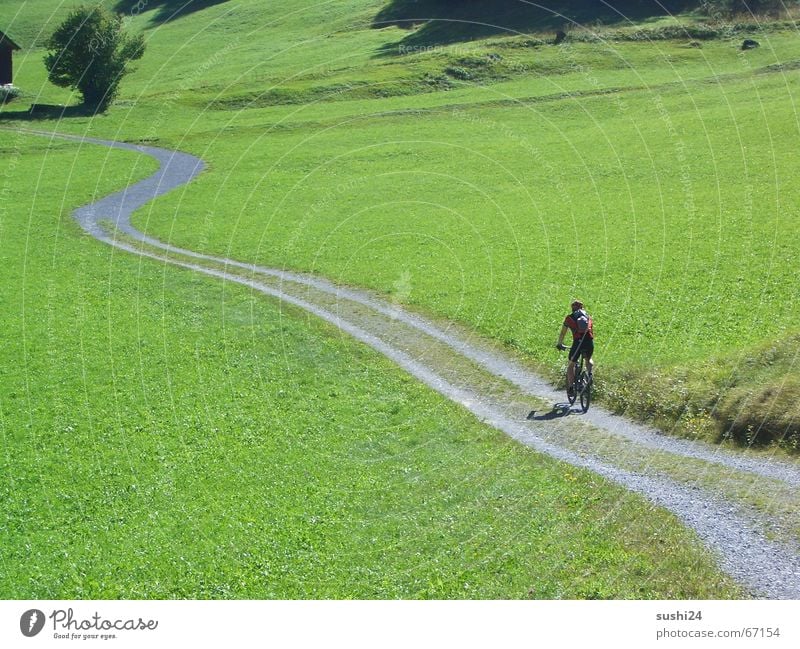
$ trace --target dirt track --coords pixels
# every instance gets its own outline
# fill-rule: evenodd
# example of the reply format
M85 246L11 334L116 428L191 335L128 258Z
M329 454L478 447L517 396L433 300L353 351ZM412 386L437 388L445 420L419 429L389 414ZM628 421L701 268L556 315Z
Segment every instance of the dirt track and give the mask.
M441 394L463 405L481 419L522 443L565 462L588 469L643 496L675 513L717 555L720 566L756 597L800 599L800 497L796 494L800 479L799 466L750 455L729 452L710 446L672 438L594 407L584 416L562 406L564 396L490 342L448 323L436 323L403 310L366 291L336 286L320 278L204 255L167 245L136 230L130 223L130 213L157 197L185 185L205 168L202 160L186 154L96 139L61 136L87 143L131 150L155 157L162 166L153 176L74 212L81 227L95 238L122 249L246 286L317 315L383 354Z

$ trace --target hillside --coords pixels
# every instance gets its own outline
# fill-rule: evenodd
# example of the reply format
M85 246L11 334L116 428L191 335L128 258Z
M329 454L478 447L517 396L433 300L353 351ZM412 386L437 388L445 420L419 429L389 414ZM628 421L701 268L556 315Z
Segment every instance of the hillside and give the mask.
M168 21L171 3L160 3L133 17L130 26L148 33L148 54L125 84L116 110L92 122L93 131L185 147L229 172L203 180L193 194L148 216L147 227L187 245L229 250L242 259L319 271L337 280L391 292L399 277L411 272L413 289L401 299L414 306L465 323L515 348L555 376L560 366L548 349L565 302L578 293L591 305L602 338L603 390L610 405L689 435L719 439L731 436L745 443L785 439L790 450L796 442L794 387L784 379L794 366L791 355L774 362L770 348L795 333L788 319L775 319L768 304L797 278L785 275L800 242L780 227L796 203L790 179L796 171L790 143L797 139L793 83L800 51L790 22L708 23L695 16L651 16L639 27L627 21L573 29L565 46L550 46L551 32L502 36L444 46L414 45L437 20L375 29L376 23L399 22L409 4L369 1L295 4L291 10L232 0L207 3ZM40 102L69 102L69 95L46 84L36 51L21 56L20 85ZM212 205L215 216L200 229L182 217ZM16 18L23 34L48 14L43 4L33 16ZM743 55L737 44L755 34L763 47ZM373 241L375 248L353 258L349 253L355 241ZM61 121L58 128L81 132L86 120ZM792 310L795 298L790 290L784 307ZM4 118L26 117L7 108Z
M78 97L47 82L38 45L73 3L49 1L0 5L0 28L20 40L15 82L25 94L0 110L0 151L10 162L1 182L0 243L10 279L3 286L4 326L16 342L4 350L1 430L11 450L3 460L7 544L0 558L6 597L276 597L482 597L725 598L741 594L683 520L583 467L576 469L510 441L468 410L474 401L445 399L367 347L298 309L241 286L105 247L79 230L71 210L152 173L152 159L69 142L53 143L18 129L48 130L179 149L203 158L207 169L189 185L147 204L133 216L133 226L162 241L215 258L216 270L234 260L332 281L326 308L344 311L346 286L379 300L392 323L401 309L487 346L559 384L565 361L552 347L570 300L580 296L596 318L598 392L604 404L670 433L735 448L751 462L779 454L789 464L799 445L795 341L800 234L789 226L797 211L800 41L790 17L709 19L676 2L677 15L646 10L623 15L574 14L565 42L554 44L562 16L520 14L514 2L494 25L469 13L440 16L441 2L413 3L433 13L409 20L409 3L378 0L155 2L112 2L146 38L147 48L108 114L77 111ZM605 454L621 470L711 494L772 523L765 538L795 543L800 536L796 490L792 482L744 469L715 445L699 456L646 447L571 418L555 433L574 455ZM514 426L532 428L548 418L536 397L514 391ZM448 368L454 353L408 338L421 359ZM49 564L49 548L76 517L61 557ZM458 369L480 387L486 371L466 361ZM487 379L487 399L513 390ZM36 571L20 567L26 542ZM743 38L757 39L761 46L742 51Z

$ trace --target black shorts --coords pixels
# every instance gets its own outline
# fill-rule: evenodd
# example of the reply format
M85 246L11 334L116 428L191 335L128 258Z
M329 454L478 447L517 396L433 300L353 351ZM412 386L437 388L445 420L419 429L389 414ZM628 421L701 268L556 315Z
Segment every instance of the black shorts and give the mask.
M569 352L569 360L576 362L581 354L587 360L592 357L594 349L593 338L585 337L581 339L574 340Z

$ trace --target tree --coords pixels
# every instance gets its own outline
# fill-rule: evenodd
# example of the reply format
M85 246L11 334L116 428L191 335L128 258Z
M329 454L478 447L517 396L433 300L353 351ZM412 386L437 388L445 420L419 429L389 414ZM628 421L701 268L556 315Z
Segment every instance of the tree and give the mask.
M121 78L129 71L129 63L142 57L144 50L144 38L140 35L130 37L125 34L122 17L99 6L81 6L71 12L46 43L48 53L45 58L45 65L48 71L50 81L56 85L76 89L82 94L84 104L103 110L115 99Z

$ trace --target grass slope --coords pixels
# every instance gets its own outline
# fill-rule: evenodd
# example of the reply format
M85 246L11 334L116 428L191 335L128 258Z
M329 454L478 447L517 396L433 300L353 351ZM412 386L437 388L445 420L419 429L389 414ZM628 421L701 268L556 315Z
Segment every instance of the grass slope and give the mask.
M5 280L0 287L0 324L7 335L0 356L0 597L7 599L144 598L725 598L741 594L712 565L694 538L671 516L592 475L540 457L479 423L459 408L412 380L383 358L328 327L242 289L114 251L83 235L70 217L71 208L150 173L153 162L134 155L0 131L0 152L9 163L0 182L0 254Z
M416 308L458 320L516 348L556 379L562 369L550 346L568 300L581 295L597 320L601 395L613 406L682 434L751 443L779 440L791 451L799 443L797 393L785 377L796 368L790 351L755 374L747 360L797 334L791 318L776 317L776 302L789 314L796 308L794 260L800 243L789 227L798 193L791 181L798 171L792 143L797 139L796 81L800 51L793 23L698 24L686 16L649 21L646 26L576 31L569 43L554 48L535 36L496 38L435 48L409 46L407 29L371 27L386 4L372 0L320 3L302 0L288 8L243 0L229 0L165 23L161 4L131 19L131 27L147 31L148 54L124 85L124 96L107 117L62 119L57 128L182 147L206 158L213 168L180 204L168 197L137 219L142 227L182 245L274 265L303 269L389 293ZM38 50L19 55L18 81L33 102L70 103L70 93L47 85ZM13 123L31 120L19 102L6 108L0 118ZM761 39L762 47L745 53L738 49L743 34ZM25 29L32 29L28 11L5 9Z
M558 30L570 30L585 24L622 26L648 22L697 8L701 3L697 0L615 0L611 2L588 2L584 0L545 0L536 3L517 0L496 0L491 3L467 2L453 2L446 0L390 0L374 18L373 27L380 28L393 24L410 31L404 42L406 46L421 47L473 40L499 34L507 35L529 32L554 32Z

